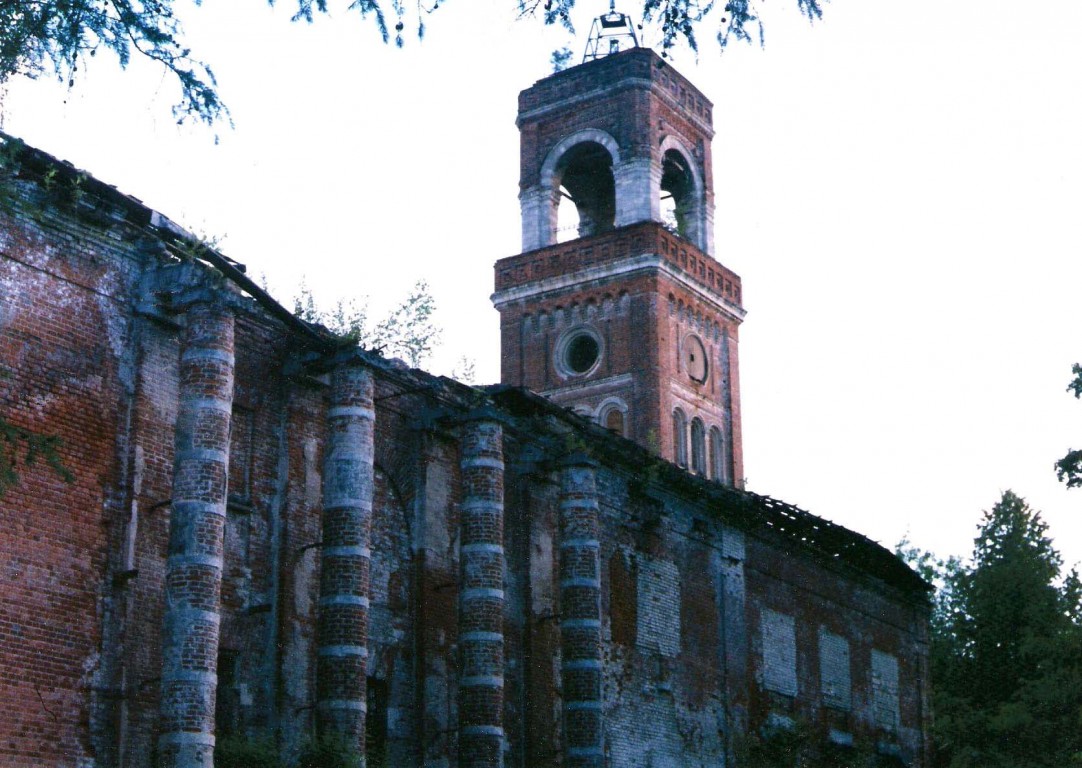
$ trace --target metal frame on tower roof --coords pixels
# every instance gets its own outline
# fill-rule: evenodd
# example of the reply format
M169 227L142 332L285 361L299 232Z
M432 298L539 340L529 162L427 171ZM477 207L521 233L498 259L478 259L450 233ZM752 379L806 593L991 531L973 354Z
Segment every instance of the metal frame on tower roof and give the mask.
M610 0L610 7L609 12L594 19L583 59L583 63L610 55L629 48L640 47L631 16L615 11L615 0Z

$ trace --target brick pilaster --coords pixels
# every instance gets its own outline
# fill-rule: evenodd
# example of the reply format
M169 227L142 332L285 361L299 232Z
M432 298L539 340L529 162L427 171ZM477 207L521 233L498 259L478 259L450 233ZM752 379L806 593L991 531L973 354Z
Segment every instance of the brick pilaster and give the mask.
M559 568L560 586L560 629L561 633L564 765L579 768L599 768L603 765L601 680L602 663L600 589L599 512L596 482L596 463L581 453L566 458L561 468Z
M317 673L317 703L320 732L342 734L363 756L366 714L366 676L370 583L370 533L374 476L373 461L374 437L373 383L371 373L365 368L349 364L337 367L331 374L330 401L327 413L328 427L323 466L323 506Z
M207 299L189 306L179 369L179 405L175 431L175 448L169 542L165 578L159 744L159 765L177 768L213 768L214 731L222 569L234 369L234 321L231 312Z
M461 661L459 683L459 768L497 768L502 765L504 660L504 560L503 537L504 500L504 470L501 425L481 412L465 425L462 438L461 471L462 493L460 543L459 649Z

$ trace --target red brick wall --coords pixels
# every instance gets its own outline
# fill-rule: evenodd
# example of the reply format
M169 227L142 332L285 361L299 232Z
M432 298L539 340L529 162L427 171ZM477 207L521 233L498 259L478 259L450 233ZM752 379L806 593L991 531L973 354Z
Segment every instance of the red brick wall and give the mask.
M907 759L921 765L925 744L920 735L927 716L926 641L925 633L926 609L918 602L841 569L793 554L792 546L748 536L747 541L746 579L747 625L751 640L748 661L751 727L762 725L772 712L805 721L824 735L830 727L853 734L857 743L873 747L878 740L899 745ZM780 697L762 688L762 613L766 608L794 618L796 637L796 671L798 690L796 698ZM819 644L820 628L849 641L852 707L848 713L827 707L822 701ZM873 704L871 653L873 649L897 657L900 683L899 707L900 721L897 732L887 732L876 726Z
M60 457L74 478L67 484L40 459L34 467L19 466L19 482L0 497L0 761L5 766L72 765L90 753L91 688L101 663L101 626L107 553L123 503L126 397L122 380L131 332L124 314L133 273L131 263L104 234L73 225L47 203L23 199L18 188L8 187L0 212L0 400L0 415L15 426L58 438ZM12 208L18 206L24 215L13 219Z
M894 738L919 762L927 692L922 642L927 621L917 598L804 548L792 534L770 533L745 515L754 498L677 476L630 445L594 436L539 405L503 412L505 479L504 717L508 764L555 762L562 750L558 461L573 443L605 457L597 476L601 549L603 727L612 765L677 764L689 752L720 763L741 723L738 704L748 701L753 729L779 707L821 728L838 724L819 701L818 628L850 639L853 689L852 733L871 738L869 660L872 648L898 657L901 728ZM0 378L0 413L17 425L61 437L61 457L76 477L67 485L45 466L28 468L0 500L0 761L4 766L150 765L156 734L162 605L177 400L178 325L149 306L135 314L137 285L162 256L139 243L137 222L81 218L69 209L11 218L7 203L0 215L0 366L14 375ZM220 732L277 733L288 756L313 730L322 458L328 393L315 374L290 367L295 339L253 304L239 312L221 634L229 665L219 669ZM370 680L397 716L386 728L390 764L454 765L457 759L462 415L489 396L389 366L376 372ZM643 442L652 427L669 443L665 382L677 375L673 341L691 326L679 314L679 300L709 321L711 308L696 294L648 275L608 287L582 288L536 308L512 307L504 316L504 333L517 333L525 312L574 310L605 326L606 367L650 372L651 380L627 386L632 428ZM796 629L798 694L790 705L766 694L760 686L763 608L792 616ZM542 327L518 349L523 382L544 390L553 339L567 323ZM730 334L735 409L736 324L714 315Z

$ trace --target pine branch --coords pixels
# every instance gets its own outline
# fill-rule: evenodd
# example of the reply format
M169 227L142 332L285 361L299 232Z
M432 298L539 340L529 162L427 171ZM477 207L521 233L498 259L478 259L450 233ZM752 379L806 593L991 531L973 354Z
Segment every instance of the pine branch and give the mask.
M8 489L19 482L19 466L30 467L42 459L64 482L69 483L74 480L74 475L64 464L59 452L61 442L59 437L54 435L44 435L14 425L5 418L0 417L0 498L4 495Z

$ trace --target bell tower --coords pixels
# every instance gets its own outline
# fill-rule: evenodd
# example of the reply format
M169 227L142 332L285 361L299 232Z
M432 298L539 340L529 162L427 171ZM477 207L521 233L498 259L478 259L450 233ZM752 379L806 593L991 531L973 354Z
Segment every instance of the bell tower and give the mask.
M517 123L521 134L520 185L523 253L496 262L494 303L501 316L502 383L529 388L645 446L694 473L738 487L743 479L738 378L738 329L743 317L740 278L713 257L712 105L699 90L650 49L633 47L548 76L520 94Z

